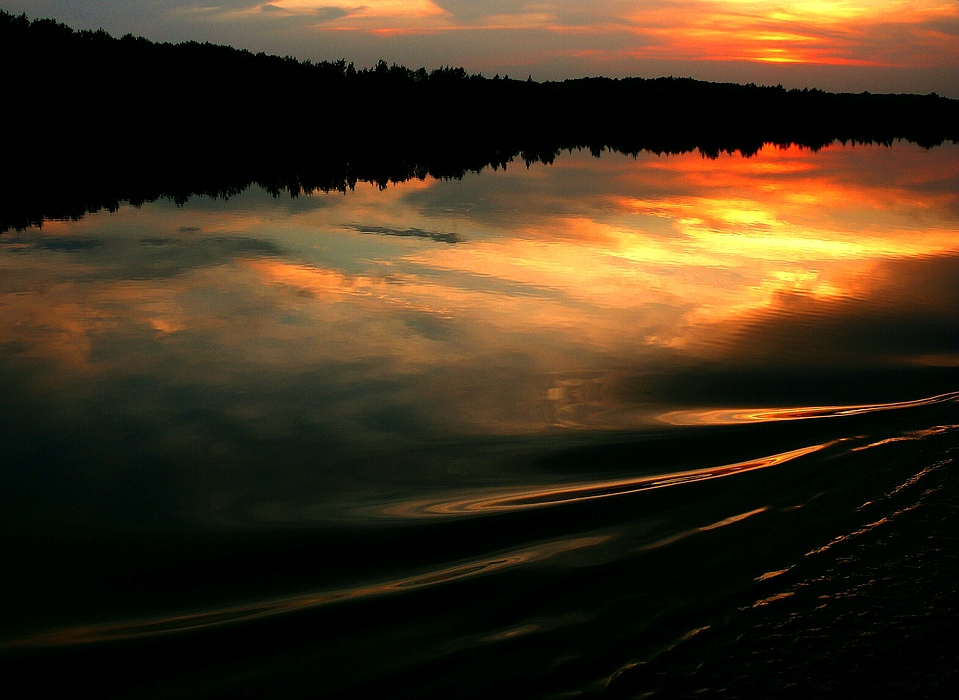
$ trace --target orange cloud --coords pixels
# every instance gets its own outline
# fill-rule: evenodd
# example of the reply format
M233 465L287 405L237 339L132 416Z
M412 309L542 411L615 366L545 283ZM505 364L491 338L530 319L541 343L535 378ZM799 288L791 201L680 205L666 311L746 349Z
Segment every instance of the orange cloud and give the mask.
M572 0L544 3L486 1L475 3L423 0L407 3L394 0L371 0L360 5L349 0L277 0L268 6L306 17L335 10L335 14L315 26L316 31L358 31L381 37L426 34L485 33L491 42L494 34L510 31L535 32L541 58L552 55L612 61L626 59L673 59L707 61L739 61L763 63L914 67L959 66L959 41L955 41L959 19L959 5L949 0L874 0L837 0L760 2L756 0L656 0L649 2L602 0L585 9ZM577 45L568 46L570 36Z
M632 31L654 40L643 46L627 50L632 57L683 58L716 61L751 61L755 62L877 66L941 66L944 59L959 63L956 42L947 40L936 27L937 22L959 19L957 4L941 0L861 2L857 0L770 3L751 0L701 0L687 3L669 3L651 11L641 9L628 17Z

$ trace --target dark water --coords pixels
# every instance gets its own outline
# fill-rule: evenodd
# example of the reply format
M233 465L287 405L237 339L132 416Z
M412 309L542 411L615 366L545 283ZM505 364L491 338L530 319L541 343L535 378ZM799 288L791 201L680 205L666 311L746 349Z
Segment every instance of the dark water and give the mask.
M389 696L886 696L946 694L955 684L959 409L959 147L766 149L753 158L565 155L554 164L290 200L251 190L231 200L149 204L0 236L0 423L4 569L1 649L4 673L64 691L89 686L105 697L344 696L366 691Z

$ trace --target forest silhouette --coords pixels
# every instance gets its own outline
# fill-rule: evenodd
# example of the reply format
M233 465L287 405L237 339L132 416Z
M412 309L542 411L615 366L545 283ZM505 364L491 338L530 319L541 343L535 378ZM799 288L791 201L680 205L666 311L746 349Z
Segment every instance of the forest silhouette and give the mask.
M374 67L360 70L342 60L316 63L204 43L161 44L130 35L116 38L103 31L76 31L51 19L32 20L0 11L0 59L6 68L3 89L6 125L0 200L0 231L39 225L46 219L78 218L90 212L165 198L184 203L191 195L232 196L255 182L274 194L350 189L363 180L382 186L416 177L460 178L470 171L503 167L513 161L550 163L564 150L677 153L699 150L709 158L724 152L752 155L766 144L820 148L833 142L890 144L901 138L929 148L947 141L959 142L959 102L936 95L836 94L815 90L705 82L684 78L585 78L552 83L468 74L463 68L411 69L381 61Z

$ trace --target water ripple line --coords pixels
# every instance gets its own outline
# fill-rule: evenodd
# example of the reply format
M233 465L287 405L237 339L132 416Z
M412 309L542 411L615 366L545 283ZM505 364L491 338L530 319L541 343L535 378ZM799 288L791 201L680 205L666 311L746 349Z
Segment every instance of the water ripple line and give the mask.
M959 390L929 397L908 401L887 403L783 408L763 408L692 410L672 411L657 416L658 421L676 426L721 425L832 418L884 411L914 408L943 403L959 401Z
M380 512L385 516L410 518L464 516L518 511L622 496L649 490L664 488L725 477L779 465L819 451L841 441L834 440L750 460L708 468L623 479L569 484L531 489L504 491L494 494L486 493L441 501L421 499L389 505Z
M310 593L209 609L148 618L81 625L46 631L0 642L0 649L50 648L139 639L192 631L276 616L282 614L311 609L339 602L425 588L488 574L521 565L542 562L565 553L607 544L613 535L594 535L571 539L555 540L489 557L388 581L336 590Z
M853 452L861 451L898 442L922 440L929 437L949 432L953 430L959 429L959 425L941 425L921 430L909 431L901 435L883 439L864 445L853 448Z
M939 489L933 488L923 492L915 503L896 510L872 522L866 524L852 532L837 536L827 543L806 553L807 557L821 554L846 541L862 536L904 514L919 508L927 496ZM910 477L885 495L882 500L890 499L916 484L929 474L934 472L949 464L953 460L943 460L926 467L916 474ZM865 506L873 504L869 502L856 510L861 511Z

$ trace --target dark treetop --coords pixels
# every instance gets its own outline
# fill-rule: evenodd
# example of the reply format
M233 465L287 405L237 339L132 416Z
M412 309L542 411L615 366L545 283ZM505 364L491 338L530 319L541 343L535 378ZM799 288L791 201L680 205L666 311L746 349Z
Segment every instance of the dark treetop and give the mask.
M181 202L195 193L226 197L256 182L274 193L345 189L365 180L381 186L414 177L455 177L514 160L551 162L563 149L588 148L598 156L602 151L676 153L697 149L710 158L724 151L753 155L766 143L820 148L834 141L888 144L903 138L928 147L959 139L959 101L932 95L833 94L820 91L701 82L686 78L590 78L544 83L468 74L462 68L410 69L381 61L372 69L357 70L345 61L314 63L196 42L168 45L129 35L117 39L102 31L77 31L51 20L30 20L0 11L0 61L4 67L4 165L0 193L0 231L39 224L47 218L76 218L88 212L167 197Z

